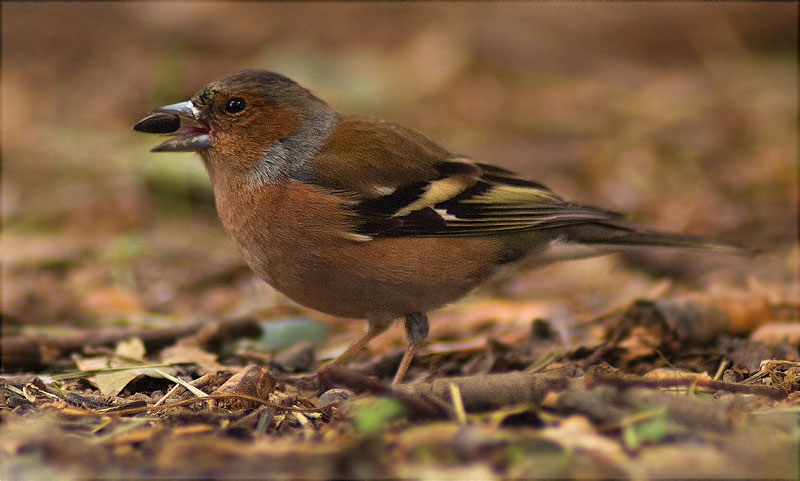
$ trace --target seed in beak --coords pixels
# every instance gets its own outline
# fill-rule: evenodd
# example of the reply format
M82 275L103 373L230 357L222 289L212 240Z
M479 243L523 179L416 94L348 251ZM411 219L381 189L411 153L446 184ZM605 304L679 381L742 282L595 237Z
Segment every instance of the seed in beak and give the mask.
M134 125L133 129L137 131L148 133L161 134L174 133L180 128L181 122L179 115L164 113L155 113L143 119Z

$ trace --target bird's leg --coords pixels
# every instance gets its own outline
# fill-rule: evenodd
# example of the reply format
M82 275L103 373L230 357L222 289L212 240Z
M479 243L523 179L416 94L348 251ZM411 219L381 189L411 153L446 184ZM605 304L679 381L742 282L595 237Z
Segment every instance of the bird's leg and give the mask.
M418 312L405 315L405 325L408 342L408 346L392 383L394 385L399 384L403 379L412 361L417 348L421 345L428 336L429 326L427 314Z
M374 322L370 321L368 324L368 329L365 335L362 337L352 345L344 352L335 359L325 364L322 368L322 371L330 367L339 366L347 363L353 359L369 342L387 329L391 324L391 322Z

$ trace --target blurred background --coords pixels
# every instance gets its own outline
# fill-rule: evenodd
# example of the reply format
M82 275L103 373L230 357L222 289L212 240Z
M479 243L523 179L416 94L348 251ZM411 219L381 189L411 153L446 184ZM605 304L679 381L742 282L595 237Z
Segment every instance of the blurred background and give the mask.
M797 232L797 5L788 3L646 3L362 4L2 3L2 310L4 326L132 322L138 315L153 323L247 313L290 302L252 277L218 223L206 174L194 154L150 154L158 139L131 131L131 126L154 107L187 99L211 80L244 68L267 68L294 78L340 111L380 117L418 129L453 152L509 168L547 185L566 198L626 213L636 220L659 228L743 242L762 248L769 255L755 260L669 253L619 256L563 264L519 276L476 294L536 302L535 315L568 316L653 292L668 279L668 290L746 289L796 296Z

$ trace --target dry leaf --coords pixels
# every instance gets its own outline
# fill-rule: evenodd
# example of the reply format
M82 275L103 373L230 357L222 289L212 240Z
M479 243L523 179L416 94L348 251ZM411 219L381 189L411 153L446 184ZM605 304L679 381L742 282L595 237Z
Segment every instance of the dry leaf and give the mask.
M101 356L86 358L76 353L71 356L72 359L78 370L85 371L93 371L106 369L110 367L110 359L106 356Z
M701 373L696 373L670 368L656 368L643 375L647 378L662 379L712 379L706 372Z
M165 363L193 363L199 366L198 372L201 374L207 374L219 371L225 371L230 369L216 362L218 355L210 353L195 345L187 343L179 343L174 346L163 349L160 354L161 361Z
M542 430L539 436L554 442L567 450L585 452L616 465L622 465L627 459L627 455L621 445L616 441L608 437L598 434L595 428L585 416L574 415L564 419L557 427L549 427Z
M232 376L212 394L240 394L255 397L261 399L267 399L275 386L276 380L268 370L261 366L249 365L239 371ZM246 400L230 399L220 401L220 406L233 410L243 409L253 407L253 403Z
M122 357L139 361L143 361L146 353L146 349L141 339L137 337L134 337L126 341L122 341L118 343L115 350L115 354Z
M800 322L790 322L786 323L770 323L764 324L757 328L748 338L752 341L759 341L769 345L786 344L796 346L800 344Z
M86 379L95 385L103 394L111 396L116 396L133 380L140 376L144 375L155 378L162 378L163 376L156 372L156 368L144 368L140 369L134 369L114 371L110 372L97 374ZM172 375L177 374L177 369L169 367L161 367L157 369Z
M142 311L142 301L136 294L113 287L102 287L91 291L86 294L81 301L83 306L88 312L99 313L113 313L133 311Z

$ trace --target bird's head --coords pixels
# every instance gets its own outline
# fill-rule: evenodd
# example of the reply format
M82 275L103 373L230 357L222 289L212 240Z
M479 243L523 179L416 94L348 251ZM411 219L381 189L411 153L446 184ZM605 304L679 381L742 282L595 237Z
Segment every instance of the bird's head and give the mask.
M305 138L319 133L319 129L309 128L320 122L319 118L333 118L333 113L326 104L294 81L277 73L264 70L246 70L210 83L189 100L157 108L133 127L137 131L170 135L169 139L153 148L153 152L199 152L210 172L219 170L249 172L270 167L275 171L283 171L292 166L274 165L278 162L289 163L303 159L293 159L295 151L270 157L270 151L280 150L277 146L294 136L297 145L312 140Z

